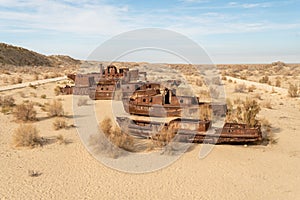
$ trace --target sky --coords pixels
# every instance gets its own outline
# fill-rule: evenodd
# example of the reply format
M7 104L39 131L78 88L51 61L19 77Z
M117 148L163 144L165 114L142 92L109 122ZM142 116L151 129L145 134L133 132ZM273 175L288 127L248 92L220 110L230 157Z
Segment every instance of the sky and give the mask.
M177 32L186 36L200 45L207 52L213 63L270 63L278 60L289 63L300 63L300 0L274 1L236 1L214 0L100 0L58 0L54 1L46 0L0 0L0 42L23 47L46 55L61 54L80 59L87 59L92 52L100 45L114 36L125 32L143 28L161 28Z

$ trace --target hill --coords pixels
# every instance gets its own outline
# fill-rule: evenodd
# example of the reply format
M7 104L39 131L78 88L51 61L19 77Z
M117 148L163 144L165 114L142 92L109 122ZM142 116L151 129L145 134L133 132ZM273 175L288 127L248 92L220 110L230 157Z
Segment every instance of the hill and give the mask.
M26 66L52 66L50 67L65 65L63 66L70 65L76 65L80 64L80 61L72 58L68 56L54 55L56 56L46 56L24 48L10 45L4 43L0 43L0 65Z

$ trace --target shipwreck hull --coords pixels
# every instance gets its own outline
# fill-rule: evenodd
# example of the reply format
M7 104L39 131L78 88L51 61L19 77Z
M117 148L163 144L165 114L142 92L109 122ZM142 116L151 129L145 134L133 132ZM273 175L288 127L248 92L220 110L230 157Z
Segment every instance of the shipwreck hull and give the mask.
M130 114L134 115L158 117L183 117L185 112L186 113L190 113L190 114L199 112L202 106L202 105L196 106L198 105L184 106L186 105L180 106L167 105L151 104L135 104L131 102L127 99L123 99L123 106L125 111Z
M244 124L227 123L221 128L217 128L215 129L211 128L211 121L206 121L176 118L168 122L156 122L144 120L131 120L125 117L117 117L117 121L122 129L126 131L130 135L141 138L148 138L157 139L160 135L162 130L169 130L176 134L176 140L183 142L201 143L222 144L231 144L252 143L256 143L262 141L262 134L259 126L252 128L249 127Z

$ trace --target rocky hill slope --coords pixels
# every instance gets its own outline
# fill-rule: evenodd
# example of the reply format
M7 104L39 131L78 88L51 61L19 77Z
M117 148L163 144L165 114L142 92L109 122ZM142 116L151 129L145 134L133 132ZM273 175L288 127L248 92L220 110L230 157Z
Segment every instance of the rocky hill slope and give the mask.
M53 66L51 67L60 66L76 65L80 64L80 61L72 58L68 56L57 55L51 56L46 56L29 50L21 47L18 47L10 45L4 43L0 43L0 66L8 65L19 66Z

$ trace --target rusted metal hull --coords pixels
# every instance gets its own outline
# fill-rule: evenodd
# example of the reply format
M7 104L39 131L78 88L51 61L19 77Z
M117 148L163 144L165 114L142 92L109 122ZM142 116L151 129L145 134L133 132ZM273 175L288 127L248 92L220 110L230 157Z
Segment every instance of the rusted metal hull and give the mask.
M127 113L135 115L147 116L158 117L179 117L183 114L182 113L183 108L176 106L170 106L150 105L135 105L125 100L125 102L123 99L123 103L124 109Z
M226 123L223 128L211 128L211 122L207 121L184 119L176 119L169 122L154 122L143 120L130 120L129 118L121 117L117 117L117 121L122 129L126 131L133 136L144 138L148 138L157 139L160 135L162 130L169 130L175 133L178 141L185 142L202 143L225 144L253 143L262 141L262 134L259 126L252 128L248 127L244 124Z

